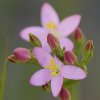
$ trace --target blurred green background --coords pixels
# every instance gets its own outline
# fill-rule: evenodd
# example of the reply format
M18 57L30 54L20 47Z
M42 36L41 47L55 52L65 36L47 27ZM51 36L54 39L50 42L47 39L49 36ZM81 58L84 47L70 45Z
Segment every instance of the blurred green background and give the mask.
M52 4L54 6L58 13L61 19L62 19L67 16L73 14L81 14L82 18L82 20L80 26L83 30L87 38L87 39L91 39L94 40L95 49L94 58L90 64L88 66L88 75L86 79L81 82L80 91L80 100L100 100L100 60L100 35L99 30L100 32L100 0L0 0L0 72L1 70L1 66L3 63L4 51L6 43L7 37L9 40L9 45L8 52L7 50L8 55L12 53L13 49L17 47L24 47L28 48L30 45L19 37L19 31L25 27L27 26L36 25L40 25L40 12L41 6L44 2L48 2ZM53 95L44 92L41 88L35 87L30 86L29 81L30 77L36 69L34 65L24 66L8 63L7 66L7 76L5 92L4 96L4 100L57 100L51 96Z

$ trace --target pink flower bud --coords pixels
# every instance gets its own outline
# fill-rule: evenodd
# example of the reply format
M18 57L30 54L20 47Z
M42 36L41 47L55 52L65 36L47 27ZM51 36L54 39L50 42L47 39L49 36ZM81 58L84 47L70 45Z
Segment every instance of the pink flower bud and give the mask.
M67 89L63 88L62 87L60 94L59 95L61 99L62 100L71 100L71 96L69 91Z
M64 59L67 64L71 65L75 64L74 63L77 59L76 55L72 52L70 51L66 51L64 54Z
M81 41L83 37L82 31L78 28L74 31L73 36L76 41Z
M93 42L94 41L91 40L87 41L87 42L84 48L86 51L92 51L93 49Z
M50 32L47 37L47 41L48 43L51 48L56 48L58 44L58 41L55 36L53 36Z
M27 62L29 59L30 61L31 56L30 55L30 51L29 50L25 48L19 48L21 47L17 48L14 50L14 55L18 61Z

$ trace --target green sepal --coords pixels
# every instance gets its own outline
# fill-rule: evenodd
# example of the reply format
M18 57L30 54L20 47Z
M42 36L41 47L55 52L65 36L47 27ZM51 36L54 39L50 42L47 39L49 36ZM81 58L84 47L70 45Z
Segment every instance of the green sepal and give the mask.
M42 47L41 42L38 38L39 37L37 37L31 33L29 33L29 41L32 45L34 47L41 47L41 45Z
M84 32L79 33L83 36L82 37L80 40L75 40L75 39L72 35L72 39L74 43L74 52L78 57L83 49L86 39L83 33Z
M64 52L61 48L59 44L58 45L56 48L51 48L53 53L54 54L62 61L64 54Z
M82 63L86 64L85 65L89 63L89 62L93 57L93 51L88 51L90 52L83 51L83 54Z

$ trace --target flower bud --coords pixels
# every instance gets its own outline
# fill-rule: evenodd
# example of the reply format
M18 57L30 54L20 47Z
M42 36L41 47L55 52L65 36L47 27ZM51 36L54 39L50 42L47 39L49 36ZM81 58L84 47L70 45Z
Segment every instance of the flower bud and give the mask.
M59 95L61 99L62 100L71 100L71 96L69 91L67 89L63 88L62 87L60 94Z
M93 42L94 41L91 40L87 41L87 42L84 48L86 51L92 51L93 49Z
M58 42L57 38L50 33L49 33L47 37L47 41L48 43L51 48L56 48L58 44Z
M63 56L63 51L60 46L59 41L57 38L50 33L49 33L47 37L47 41L54 54L60 58L64 57Z
M85 40L85 37L82 31L78 28L74 31L73 35L74 47L74 51L77 56L79 56L83 48Z
M14 55L17 60L22 62L26 62L30 60L31 59L30 52L28 49L19 47L20 48L16 48L14 51Z
M30 41L34 46L41 47L41 43L39 39L34 35L31 33L29 33L29 39Z
M16 57L13 55L9 55L11 56L8 56L7 60L13 63L16 63Z
M88 41L87 41L84 47L83 52L82 64L86 64L85 65L92 59L93 55L93 42L94 41L90 40Z
M73 36L73 38L77 41L81 41L83 37L82 31L78 28L74 31Z
M72 65L74 64L77 59L76 55L71 51L66 51L64 54L64 59L67 64Z

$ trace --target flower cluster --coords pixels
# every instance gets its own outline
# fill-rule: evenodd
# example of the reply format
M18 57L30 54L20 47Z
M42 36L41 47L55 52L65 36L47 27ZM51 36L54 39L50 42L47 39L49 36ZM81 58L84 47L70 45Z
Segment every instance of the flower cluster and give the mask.
M41 12L41 22L42 26L31 26L24 29L20 32L20 37L33 45L33 49L28 49L20 47L15 49L12 56L11 54L8 58L8 60L14 63L32 63L38 65L36 66L41 66L42 69L34 73L30 79L30 84L34 86L42 86L44 89L50 86L50 80L51 82L51 90L54 97L60 96L62 100L65 100L67 98L66 100L68 100L69 100L70 96L70 94L68 90L66 89L65 88L63 83L67 81L73 80L81 80L87 77L87 69L86 65L89 62L93 55L93 41L90 40L86 42L85 39L85 38L82 32L79 28L79 24L81 19L81 16L79 15L73 15L64 19L65 20L60 21L59 17L57 13L53 7L50 4L46 3L42 5ZM72 34L73 41L72 41L67 37ZM80 61L79 62L79 58L78 58L82 53L82 57Z

